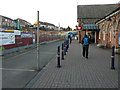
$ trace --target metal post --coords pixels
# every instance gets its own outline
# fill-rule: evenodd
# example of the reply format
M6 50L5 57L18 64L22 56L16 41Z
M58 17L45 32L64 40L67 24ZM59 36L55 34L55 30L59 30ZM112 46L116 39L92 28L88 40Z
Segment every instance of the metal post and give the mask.
M111 59L112 57L111 65L111 69L115 69L114 64L114 50L115 46L113 44L112 49L112 54Z
M64 44L62 42L62 60L64 60Z
M40 70L39 59L39 11L37 11L37 70L39 71Z
M60 46L58 46L58 50L57 54L58 52L57 61L57 67L60 68L61 67L60 64Z

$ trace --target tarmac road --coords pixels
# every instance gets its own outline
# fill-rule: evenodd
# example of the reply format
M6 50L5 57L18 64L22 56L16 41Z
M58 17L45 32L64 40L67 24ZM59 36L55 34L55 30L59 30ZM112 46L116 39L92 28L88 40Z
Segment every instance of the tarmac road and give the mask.
M2 57L2 68L1 67L0 69L2 69L2 84L2 88L24 88L37 74L38 73L37 68L37 52L36 48L30 48L25 50L24 50L10 54L6 55ZM55 42L47 44L40 45L39 49L40 53L39 55L40 57L40 68L42 68L51 60L56 56L57 50L57 46L62 44L63 41L58 41L60 42Z

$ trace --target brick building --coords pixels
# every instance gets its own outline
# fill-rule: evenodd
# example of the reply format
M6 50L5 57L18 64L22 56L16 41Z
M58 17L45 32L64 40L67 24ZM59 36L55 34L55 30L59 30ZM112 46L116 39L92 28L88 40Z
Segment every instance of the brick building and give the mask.
M14 24L15 24L14 20L8 17L0 15L0 28L5 29L9 29L7 30L11 29L14 29ZM22 19L18 18L20 22L20 25L24 28L22 29L27 29L28 27L32 25L32 24Z
M103 44L107 47L110 47L111 49L112 45L116 45L115 46L116 49L120 44L120 8L118 4L118 8L117 8L111 12L109 13L105 16L96 22L96 24L98 24L100 28L99 35L99 41L98 39L99 43L99 44Z
M95 24L97 20L99 20L105 16L106 14L110 13L116 9L117 7L118 9L118 4L103 4L99 5L78 5L77 8L77 18L78 26L82 26L82 31L78 33L79 37L80 37L79 40L81 40L86 32L87 30L89 34L90 33L94 42L94 43L98 43L101 42L97 39L99 39L99 30L101 29L98 25L96 28L96 24Z
M9 29L13 29L14 27L14 20L10 18L0 15L0 28Z
M39 21L39 27L43 28L43 27L48 30L51 29L51 30L55 30L55 25L50 23L46 22ZM34 27L37 27L37 20L34 24Z
M20 24L23 29L28 29L32 24L25 20L18 18L16 19L19 19Z

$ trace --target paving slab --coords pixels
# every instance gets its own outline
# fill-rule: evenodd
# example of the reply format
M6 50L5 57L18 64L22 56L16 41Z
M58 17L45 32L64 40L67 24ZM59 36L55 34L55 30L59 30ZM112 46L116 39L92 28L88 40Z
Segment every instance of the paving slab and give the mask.
M106 49L98 48L96 44L91 44L89 48L89 55L88 59L82 57L82 45L77 42L77 40L73 40L72 44L71 44L67 54L65 57L65 60L61 60L61 68L57 68L56 65L57 60L56 59L54 60L47 66L45 71L40 75L38 79L34 84L32 87L33 88L118 88L118 55L115 56L115 70L111 70L110 68L111 62L111 49Z

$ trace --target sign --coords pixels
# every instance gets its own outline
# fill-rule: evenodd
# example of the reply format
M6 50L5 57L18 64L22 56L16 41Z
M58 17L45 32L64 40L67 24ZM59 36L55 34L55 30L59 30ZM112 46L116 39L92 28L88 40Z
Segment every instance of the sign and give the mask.
M82 30L82 27L81 26L77 26L76 29L77 30Z
M118 45L120 45L120 33L118 36Z
M0 46L5 45L11 44L15 44L15 34L14 33L10 33L0 32Z
M28 33L22 33L21 36L23 38L28 38L32 37L32 34Z
M15 30L14 29L14 34L17 35L21 35L21 31Z

